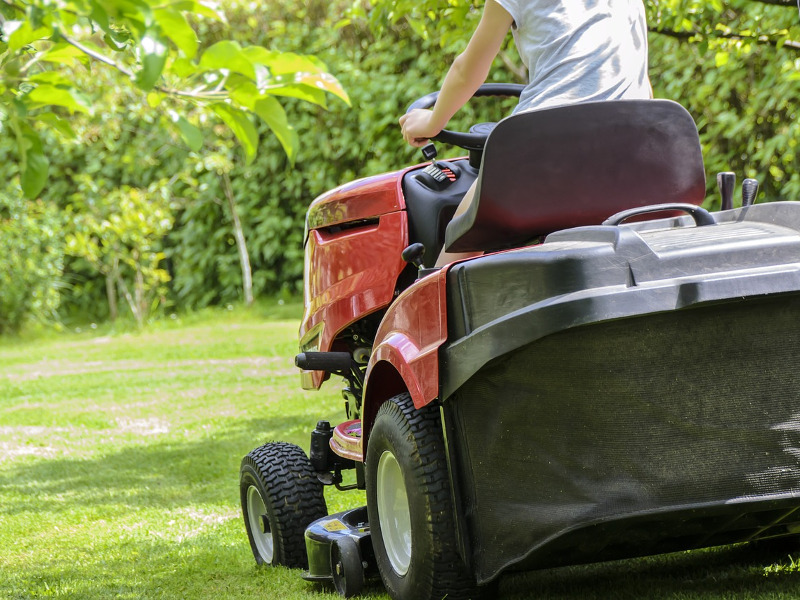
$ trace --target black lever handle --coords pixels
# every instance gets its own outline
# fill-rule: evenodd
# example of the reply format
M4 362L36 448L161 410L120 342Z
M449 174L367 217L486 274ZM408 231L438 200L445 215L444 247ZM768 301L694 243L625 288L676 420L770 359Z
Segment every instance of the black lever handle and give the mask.
M754 204L759 188L759 183L756 179L748 178L742 182L742 206L745 207Z
M425 246L421 243L416 242L408 246L402 251L401 256L404 261L412 264L419 268L421 268L425 251Z
M712 215L702 207L690 204L682 203L667 203L634 208L619 212L605 220L601 225L608 226L615 226L620 224L627 219L631 217L654 212L677 210L688 213L694 220L697 226L715 225L715 221Z
M421 148L421 152L426 160L433 160L438 154L438 152L435 145L432 142Z
M721 197L721 210L728 210L733 208L733 200L736 178L735 172L721 172L717 174L717 181L718 187Z

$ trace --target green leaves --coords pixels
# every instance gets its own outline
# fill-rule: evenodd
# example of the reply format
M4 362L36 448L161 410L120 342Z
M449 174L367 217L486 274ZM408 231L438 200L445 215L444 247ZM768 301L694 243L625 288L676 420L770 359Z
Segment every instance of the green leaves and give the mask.
M165 257L162 247L162 239L172 226L173 217L168 184L163 180L145 189L122 186L98 197L91 188L73 197L73 204L68 208L75 213L70 231L66 236L66 254L84 260L106 279L106 284L123 296L139 325L143 324L152 309L161 303L166 293L164 285L171 277L161 264Z
M178 128L182 138L190 149L196 152L202 148L203 138L201 131L186 119L172 111L171 118Z
M273 78L267 92L273 95L294 97L314 103L325 107L325 92L334 95L349 105L349 97L338 81L328 73L325 65L313 56L305 56L289 52L283 53L269 52L262 48L255 47L250 50L249 55L252 59L268 67Z
M28 20L19 22L6 22L4 28L4 32L7 36L9 51L18 51L34 41L47 37L50 32L46 27L34 27ZM10 29L14 29L12 34L8 35L8 33Z
M238 73L254 81L256 80L256 72L254 63L250 60L242 50L238 43L231 41L222 41L213 45L204 52L198 65L201 70L226 70Z
M280 103L274 98L268 95L258 93L256 86L251 83L243 83L231 92L231 98L239 104L260 117L272 130L280 142L290 161L294 163L298 143L298 136L289 123L286 113Z
M278 101L270 97L264 97L256 101L253 108L254 112L267 124L279 140L291 163L294 164L299 143L297 133L289 123L287 116L283 108Z
M71 129L59 116L92 113L90 97L77 87L73 69L83 66L89 69L108 68L118 71L129 84L146 93L146 103L155 111L164 111L183 142L195 152L203 149L203 133L198 125L208 122L204 117L187 118L190 113L212 115L226 125L243 147L248 164L255 157L259 141L252 118L259 117L271 128L292 161L297 151L298 137L277 97L291 97L325 107L328 95L349 102L346 92L320 61L312 57L271 51L257 45L243 46L232 40L219 40L201 52L196 28L203 18L226 24L217 2L209 0L77 0L63 1L6 0L1 6L7 19L0 24L0 114L13 112L17 121L17 158L21 165L21 184L28 195L40 192L47 169L36 123L68 136ZM219 128L208 128L216 136Z
M37 120L51 130L56 132L65 139L74 140L77 136L74 130L66 119L61 118L52 112L44 112L37 115Z
M54 45L51 48L40 53L39 58L40 61L71 67L78 63L88 66L90 58L78 48L62 42Z
M480 17L484 3L474 0L449 0L445 3L440 0L355 0L347 13L348 18L357 21L366 21L377 34L381 35L393 28L408 27L412 32L417 39L426 42L430 39L436 39L441 49L447 54L457 53L463 50Z
M25 201L17 190L9 189L0 194L0 291L0 334L17 331L30 318L44 321L51 320L59 304L59 287L63 270L63 218L55 206L39 201Z
M250 121L244 111L222 103L217 103L210 106L214 112L231 130L242 145L245 152L247 165L251 163L255 157L258 144L258 135L254 126Z
M195 32L180 12L174 9L159 9L153 12L156 23L157 22L161 30L183 53L189 59L194 58L197 52L198 46L198 39Z
M153 29L145 36L140 41L138 48L142 56L141 61L141 68L134 79L136 86L145 91L148 91L154 88L162 73L166 64L168 53L168 48L162 35L159 29Z
M184 11L213 19L220 22L225 23L226 19L224 14L219 7L219 2L211 0L179 0L170 3L171 8L178 11Z
M223 86L228 91L231 104L214 103L210 107L228 126L243 146L248 164L254 159L258 143L254 127L245 113L254 113L268 125L279 140L291 162L295 158L298 136L289 123L284 109L273 96L290 96L325 107L325 94L333 94L349 104L347 94L336 79L327 73L323 64L314 58L291 53L277 53L258 46L243 47L232 41L221 41L211 46L202 54L197 67L218 89ZM213 72L220 72L220 76L208 77Z
M41 140L36 132L25 122L17 124L17 132L18 151L20 155L21 187L26 197L35 198L42 190L47 180L49 162L44 153Z
M38 84L23 98L29 111L45 106L58 106L66 108L71 112L82 112L86 113L90 111L87 100L60 74L52 72L45 72L29 78L29 82Z
M650 36L651 76L657 96L676 100L686 107L698 123L709 182L708 205L718 206L718 196L712 188L716 171L735 171L739 177L756 177L761 183L761 199L794 199L800 197L800 165L796 151L797 140L800 136L800 122L797 118L800 81L797 75L800 66L797 42L800 38L796 6L767 6L762 2L740 1L726 3L685 0L651 1L647 3L649 25L657 31ZM693 32L687 44L685 32Z

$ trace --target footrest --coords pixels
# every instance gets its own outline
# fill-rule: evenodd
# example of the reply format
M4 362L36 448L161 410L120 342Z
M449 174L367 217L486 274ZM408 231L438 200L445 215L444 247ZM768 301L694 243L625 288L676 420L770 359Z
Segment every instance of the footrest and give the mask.
M362 441L361 432L362 434L361 420L354 420L341 423L335 427L330 442L330 446L333 452L344 458L359 462L363 462Z

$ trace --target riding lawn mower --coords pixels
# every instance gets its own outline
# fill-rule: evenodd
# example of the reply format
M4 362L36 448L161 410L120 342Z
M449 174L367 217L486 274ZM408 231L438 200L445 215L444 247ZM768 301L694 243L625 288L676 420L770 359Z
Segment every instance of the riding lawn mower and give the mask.
M684 108L669 100L622 100L578 104L521 113L465 133L443 130L435 141L461 146L469 156L439 161L431 152L423 164L349 183L319 196L308 208L305 238L305 305L296 360L305 389L317 389L333 376L344 381L342 422L319 421L311 432L310 455L295 445L275 441L256 448L242 460L239 489L248 537L257 563L303 568L305 580L331 582L344 597L360 593L366 579L379 577L394 600L476 599L505 573L800 535L800 206L798 202L755 203L759 183L749 178L741 186L741 206L734 207L735 174L719 173L720 211L704 210L706 180L696 124ZM328 516L323 491L325 486L366 490L366 506ZM475 255L438 269L434 265L441 248ZM484 85L478 95L519 95L520 85ZM466 213L453 217L462 196L477 180L476 197ZM412 108L432 106L436 93L413 103Z

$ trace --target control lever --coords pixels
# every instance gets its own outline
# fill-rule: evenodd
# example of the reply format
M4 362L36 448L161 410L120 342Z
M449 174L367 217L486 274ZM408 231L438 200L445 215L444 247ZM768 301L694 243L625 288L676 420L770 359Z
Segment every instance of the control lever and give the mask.
M422 268L423 258L425 251L425 246L421 243L413 243L404 249L401 254L402 259L406 262L415 265L418 269Z
M746 178L742 183L742 207L750 206L755 203L755 200L758 193L759 183L756 179L750 178Z
M423 267L423 263L424 255L426 250L424 244L416 242L410 245L403 250L401 254L402 259L408 263L413 264L418 270L417 280L421 279L440 270L440 267L431 267L427 268Z
M735 173L731 172L721 172L717 174L717 183L721 198L721 210L728 210L733 208L733 196L735 187L736 177Z

